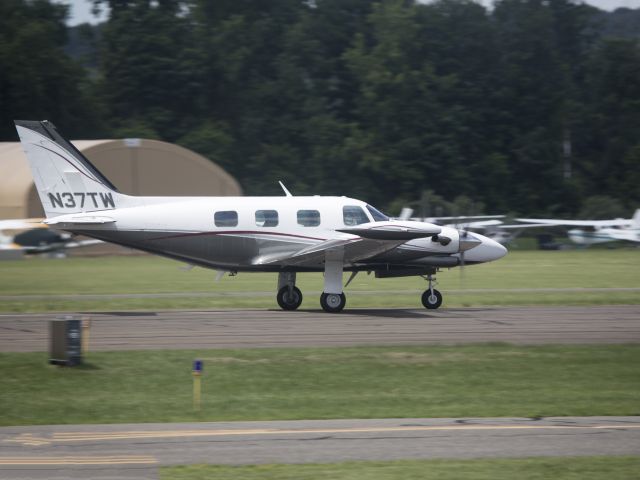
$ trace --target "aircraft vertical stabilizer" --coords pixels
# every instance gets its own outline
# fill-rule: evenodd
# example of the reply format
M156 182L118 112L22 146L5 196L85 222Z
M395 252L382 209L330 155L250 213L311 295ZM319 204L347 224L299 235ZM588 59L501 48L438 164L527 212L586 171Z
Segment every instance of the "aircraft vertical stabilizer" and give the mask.
M47 218L68 214L110 210L116 209L122 196L108 179L103 175L69 142L58 134L53 124L47 121L15 121L16 126L24 150L32 170L35 184Z

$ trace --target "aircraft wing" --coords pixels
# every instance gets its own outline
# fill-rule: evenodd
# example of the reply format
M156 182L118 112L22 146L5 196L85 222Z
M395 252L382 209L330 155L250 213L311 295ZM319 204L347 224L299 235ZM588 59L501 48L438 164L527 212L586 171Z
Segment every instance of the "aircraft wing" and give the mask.
M542 228L546 226L550 227L555 226L560 226L556 224L528 223L523 223L521 224L504 224L499 226L498 229L502 229L507 230L509 229L514 230L518 230L532 228Z
M86 215L64 215L45 220L46 225L73 224L71 225L101 224L114 223L117 221L111 217L104 216Z
M413 217L414 209L407 207L403 207L400 214L396 219L404 221L409 220L432 223L435 224L444 224L457 228L465 228L465 226L476 224L478 228L488 225L482 225L483 221L492 221L506 218L506 215L486 215L464 216L452 216L430 217L421 218ZM492 223L490 225L494 225L497 223Z
M474 216L462 216L432 217L428 217L428 219L440 222L443 221L453 221L454 224L464 222L485 220L500 219L506 218L506 215L478 215Z
M408 225L382 222L374 222L336 230L344 235L338 238L332 238L293 253L284 253L260 256L253 260L255 265L278 264L284 265L316 267L324 264L327 252L343 250L343 264L352 264L376 256L393 249L412 239L436 235L441 232L441 227L429 224L421 224L414 222L407 222Z
M293 254L268 255L259 257L254 260L254 265L259 265L278 264L290 266L297 266L318 267L324 264L327 252L343 249L343 260L344 264L352 264L365 259L373 257L393 249L407 241L405 240L375 240L359 238L354 238L350 239L331 239L303 249Z
M553 219L540 219L518 218L516 220L523 223L544 225L553 226L564 226L587 227L602 227L621 226L630 225L631 221L627 219L601 220L575 220Z
M506 215L479 215L475 216L453 216L431 217L420 219L420 221L449 226L455 228L468 228L468 225L479 224L485 221L493 221L506 218ZM483 227L480 224L478 228Z
M606 234L610 236L612 239L619 240L635 242L640 242L640 236L637 230L633 230L629 231L622 229L612 229L606 229Z
M498 226L500 226L504 223L502 221L495 219L489 219L491 220L469 221L461 223L454 223L445 225L453 228L468 229L480 229Z

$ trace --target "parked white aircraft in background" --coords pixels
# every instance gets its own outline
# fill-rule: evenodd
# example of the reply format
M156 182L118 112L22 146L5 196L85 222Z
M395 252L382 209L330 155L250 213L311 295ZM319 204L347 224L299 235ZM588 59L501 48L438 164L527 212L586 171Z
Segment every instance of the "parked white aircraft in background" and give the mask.
M66 249L87 246L102 242L98 240L75 240L72 235L65 233L58 232L48 228L41 218L32 218L30 219L22 219L0 220L0 252L5 251L15 251L30 254L50 253L63 254Z
M623 241L640 242L640 209L636 209L633 218L629 219L595 220L575 220L553 219L517 219L517 221L544 226L553 226L582 227L569 229L567 233L570 239L577 244L588 246L593 244L610 242L615 241Z
M459 230L477 232L503 245L507 244L514 240L526 229L531 228L541 228L540 224L506 224L501 220L507 217L503 215L458 216L434 217L413 217L413 209L405 206L402 210L398 219L405 220L422 221L455 228Z
M498 225L503 223L495 220L505 218L505 215L489 215L467 216L451 216L429 217L417 217L413 216L414 210L409 207L403 207L399 217L396 217L400 220L408 220L432 223L439 225L466 227L479 227L489 225Z
M295 284L297 271L324 271L324 290L319 301L326 312L340 312L346 303L342 282L343 271L352 271L348 284L359 271L374 271L377 277L426 276L430 285L421 297L425 308L439 308L443 296L433 288L433 276L439 269L498 260L506 254L506 248L486 237L472 233L461 233L457 229L421 222L393 221L365 202L345 197L295 197L288 194L282 197L135 197L122 194L69 142L61 137L53 125L46 121L16 121L16 127L33 173L35 184L46 214L45 223L55 228L142 250L200 266L233 272L269 271L278 273L277 303L285 310L294 310L302 303L302 294Z

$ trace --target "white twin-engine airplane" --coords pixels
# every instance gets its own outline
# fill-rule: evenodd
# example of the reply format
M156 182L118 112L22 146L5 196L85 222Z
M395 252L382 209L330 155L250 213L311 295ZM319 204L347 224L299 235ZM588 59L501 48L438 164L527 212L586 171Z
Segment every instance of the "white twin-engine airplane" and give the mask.
M591 220L538 219L517 219L517 221L529 223L533 225L555 227L579 227L568 230L568 237L576 244L587 246L595 244L617 241L626 241L640 243L640 209L637 209L631 219Z
M443 296L433 287L434 275L439 269L488 262L502 258L507 252L503 246L485 236L422 222L394 221L364 202L346 197L292 196L286 189L283 197L138 197L121 194L90 162L47 121L15 121L18 133L33 173L34 181L47 217L45 223L55 228L142 250L199 266L232 272L278 272L277 302L283 310L296 310L302 302L302 293L295 285L297 272L324 271L324 288L319 302L326 312L340 312L347 302L343 290L343 271L353 272L347 285L359 271L375 272L376 277L425 276L430 284L422 296L422 302L427 309L439 308Z

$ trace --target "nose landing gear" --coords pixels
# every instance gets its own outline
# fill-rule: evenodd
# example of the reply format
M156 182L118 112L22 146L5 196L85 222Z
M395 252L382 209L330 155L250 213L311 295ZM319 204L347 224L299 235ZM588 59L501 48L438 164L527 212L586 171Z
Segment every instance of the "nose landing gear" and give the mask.
M437 282L433 278L432 274L428 274L427 278L429 285L428 289L423 293L421 298L423 306L428 309L436 309L440 307L442 303L443 299L442 294L432 286Z

